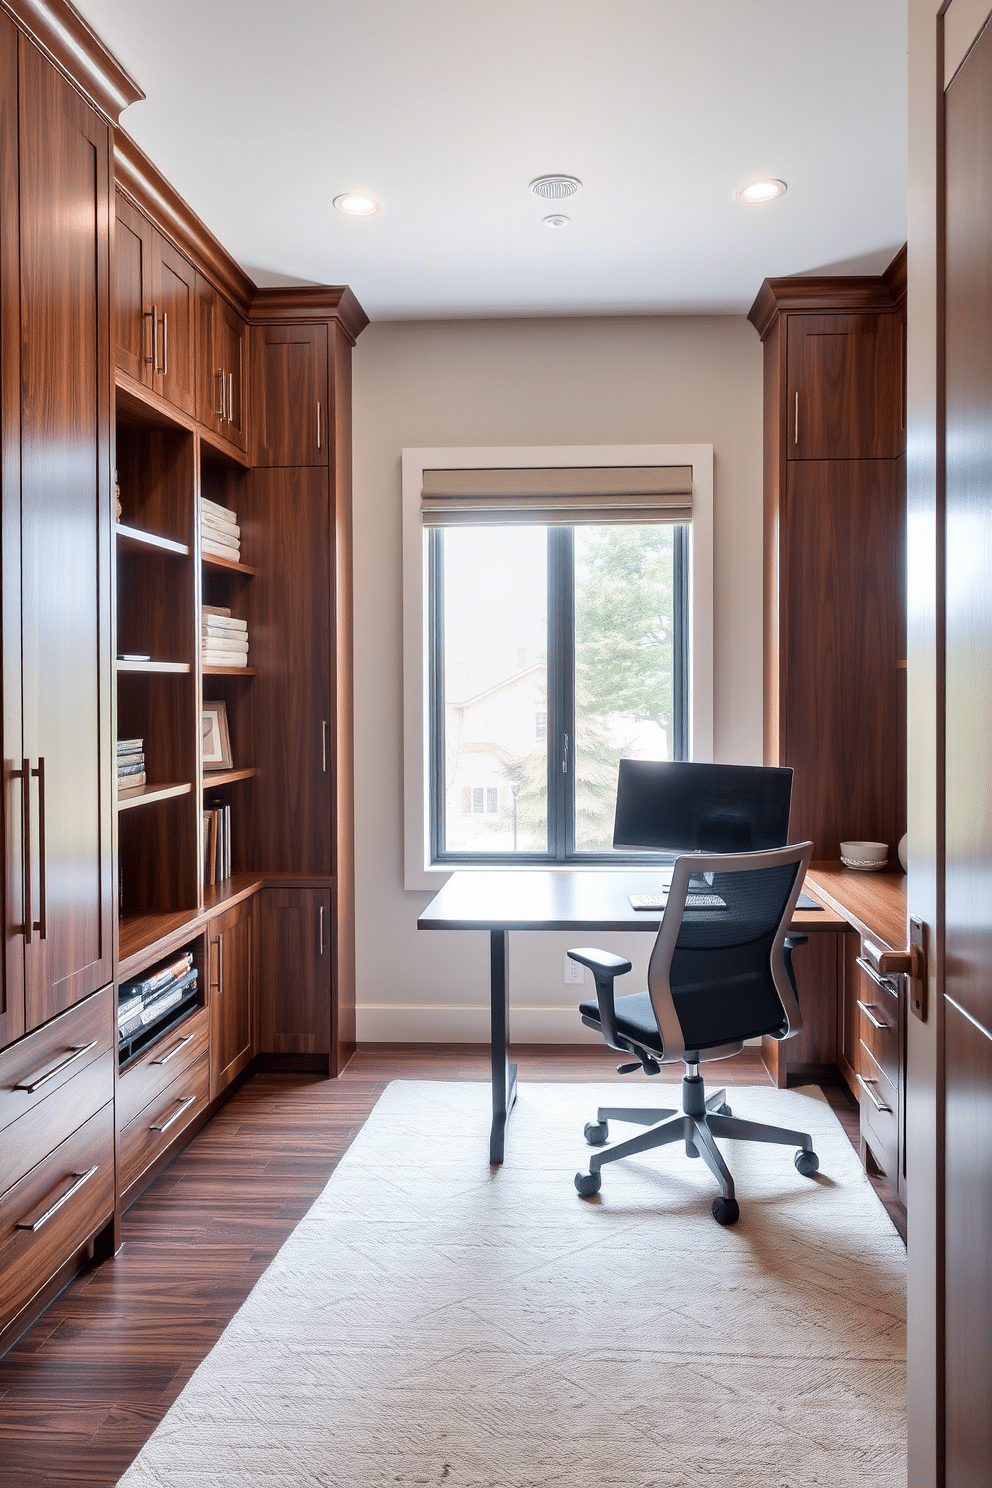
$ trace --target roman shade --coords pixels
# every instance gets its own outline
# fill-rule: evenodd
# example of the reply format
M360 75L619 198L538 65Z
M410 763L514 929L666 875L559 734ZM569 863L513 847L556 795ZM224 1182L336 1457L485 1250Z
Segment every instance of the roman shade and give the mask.
M542 525L679 523L692 521L692 466L625 466L615 467L424 469L421 505L424 526L435 527L481 524L533 523Z

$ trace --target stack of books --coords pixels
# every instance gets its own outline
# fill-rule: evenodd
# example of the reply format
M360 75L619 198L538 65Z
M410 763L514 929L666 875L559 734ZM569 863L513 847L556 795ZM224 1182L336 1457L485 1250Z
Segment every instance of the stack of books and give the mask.
M201 651L203 664L214 666L248 666L248 646L247 625L245 621L232 616L229 608L203 604L202 608L201 625Z
M137 1035L159 1022L182 1003L192 1001L196 994L198 973L194 967L192 952L187 952L166 965L149 973L145 977L120 985L118 997L118 1030L119 1044L128 1044Z
M236 513L202 496L200 501L201 523L201 551L206 555L240 561L240 529L237 523Z
M119 790L129 790L145 786L146 782L145 760L143 750L143 738L117 741L116 749L117 757L117 771Z
M231 828L230 805L224 804L204 809L203 814L204 838L204 884L211 885L219 883L231 876Z

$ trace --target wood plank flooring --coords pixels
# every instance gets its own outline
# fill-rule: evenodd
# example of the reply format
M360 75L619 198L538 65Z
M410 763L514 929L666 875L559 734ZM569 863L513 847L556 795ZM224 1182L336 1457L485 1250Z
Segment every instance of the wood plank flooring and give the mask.
M376 1046L360 1049L338 1081L288 1074L257 1074L246 1081L217 1116L154 1182L123 1217L124 1246L116 1258L79 1276L0 1362L0 1482L13 1488L112 1488L315 1198L391 1079L489 1079L489 1049L472 1046ZM610 1050L576 1045L568 1048L514 1048L522 1080L618 1081ZM707 1085L768 1083L756 1052L747 1049L733 1061L706 1066ZM858 1140L857 1110L846 1091L837 1086L826 1093L856 1148ZM883 1183L875 1185L904 1236L904 1213ZM647 1084L632 1075L627 1086Z

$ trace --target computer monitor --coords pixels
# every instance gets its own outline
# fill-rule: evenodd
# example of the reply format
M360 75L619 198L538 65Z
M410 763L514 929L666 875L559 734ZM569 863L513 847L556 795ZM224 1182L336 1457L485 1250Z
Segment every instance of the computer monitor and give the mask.
M721 853L766 850L787 845L793 772L792 768L624 759L620 760L613 847L674 853L701 852Z

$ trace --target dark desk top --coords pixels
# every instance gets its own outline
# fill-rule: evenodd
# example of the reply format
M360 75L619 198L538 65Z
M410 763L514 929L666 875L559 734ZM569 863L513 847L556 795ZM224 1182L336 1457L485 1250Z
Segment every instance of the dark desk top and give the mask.
M659 876L656 869L557 870L510 869L486 871L456 870L416 921L419 929L540 930L639 930L656 932L661 920L661 911L634 911L629 904L628 895L658 892ZM845 929L845 919L828 907L821 911L799 910L793 918L792 927L803 932Z

